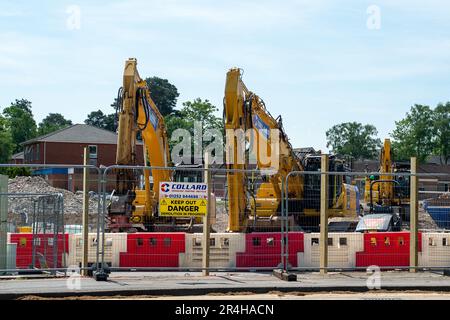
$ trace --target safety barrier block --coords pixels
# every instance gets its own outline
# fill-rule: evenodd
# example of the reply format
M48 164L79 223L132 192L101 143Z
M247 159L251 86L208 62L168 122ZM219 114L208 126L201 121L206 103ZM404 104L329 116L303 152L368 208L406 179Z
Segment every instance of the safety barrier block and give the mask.
M53 234L34 234L35 260L35 267L40 268L54 268L54 246L57 245L57 267L59 268L64 267L63 262L63 255L68 252L68 234L63 235L58 233L57 238L57 244L54 243L55 241ZM14 243L17 244L16 259L16 267L19 269L26 269L32 267L33 247L33 234L29 233L10 233L10 243Z
M422 251L419 257L419 266L424 267L444 267L448 268L450 265L450 233L422 233Z
M373 265L384 267L405 267L409 266L410 234L409 232L379 232L375 233L364 233L364 251L356 253L356 267L367 267ZM420 232L418 235L418 251L421 252L422 248L422 236Z
M120 252L127 252L127 233L105 233L104 260L105 263L113 267L119 267L120 263ZM81 265L82 259L83 242L81 233L77 234L69 234L69 252L67 260L68 266L77 266ZM96 262L97 244L100 243L100 248L102 248L102 237L97 241L97 233L89 233L88 238L88 264L93 264Z
M236 253L239 252L245 251L245 233L210 233L210 252L209 265L213 268L232 268L236 267ZM187 268L191 267L194 268L198 268L202 266L202 260L203 236L200 232L195 234L186 234L186 248L184 253L180 253L180 267Z
M355 267L356 261L356 253L363 250L363 234L359 233L329 233L328 238L328 266L332 268L351 268ZM298 252L298 268L320 268L320 248L319 243L320 237L320 233L309 233L304 235L304 252Z
M120 267L179 267L179 255L185 251L185 233L136 233L127 235L127 252L120 252Z
M237 252L236 263L236 267L241 267L254 268L258 267L269 268L275 268L279 266L281 262L281 233L277 232L259 232L255 233L250 233L245 235L245 252ZM301 232L289 232L288 239L288 261L291 266L296 267L297 265L297 252L304 252L304 234Z

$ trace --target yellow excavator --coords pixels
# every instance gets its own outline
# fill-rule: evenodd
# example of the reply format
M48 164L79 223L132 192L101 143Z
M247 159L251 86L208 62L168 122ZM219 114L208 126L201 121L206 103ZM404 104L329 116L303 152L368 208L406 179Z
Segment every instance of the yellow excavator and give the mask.
M409 221L409 176L403 174L410 172L410 165L406 163L397 163L393 162L393 156L390 139L385 139L384 144L380 152L379 167L378 174L365 177L365 187L363 211L364 215L360 220L356 228L356 232L374 232L401 231L403 226L403 221Z
M393 156L390 139L385 139L383 147L381 148L379 162L379 174L365 177L365 186L364 201L366 205L366 212L373 213L399 213L405 219L407 219L407 208L409 205L409 177L401 174L410 172L410 168L409 164L403 163L397 163L393 161Z
M305 171L301 160L296 156L284 130L281 117L273 118L267 110L263 100L247 88L242 80L241 69L233 68L228 71L226 78L224 104L224 125L226 132L226 144L227 182L228 212L229 216L228 231L233 232L264 231L279 227L282 220L281 215L283 182L291 171ZM305 200L305 191L314 189L314 193L318 189L313 180L305 186L305 175L294 174L290 176L288 185L284 197L288 196L290 225L317 228L319 220L319 210L312 204ZM329 207L331 216L356 216L356 212L359 208L356 187L341 183ZM252 167L263 173L260 178L261 182L256 184L254 174L248 172ZM251 158L257 159L252 166L250 162ZM343 174L333 178L343 179ZM353 192L345 192L351 188Z
M166 127L162 116L152 99L146 81L141 78L138 72L136 59L131 58L126 61L123 76L123 86L119 90L117 102L118 108L118 135L116 159L116 165L133 166L145 164L136 162L137 136L139 132L143 142L143 154L147 166L167 168L171 165ZM142 170L120 168L115 171L116 177L116 186L112 200L108 208L108 230L112 232L163 231L191 230L196 219L188 218L170 218L158 216L159 182L172 181L172 171L168 169L162 169L144 170L143 179L143 186L138 184L142 177Z

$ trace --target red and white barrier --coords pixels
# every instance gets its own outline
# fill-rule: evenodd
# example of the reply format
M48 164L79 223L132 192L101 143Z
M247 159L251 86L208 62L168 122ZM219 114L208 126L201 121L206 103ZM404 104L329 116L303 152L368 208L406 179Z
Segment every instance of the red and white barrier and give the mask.
M105 233L104 260L105 263L113 267L120 267L120 253L127 251L127 233ZM83 247L82 234L69 234L69 251L67 261L67 266L77 266L81 264ZM93 265L96 261L97 243L101 245L102 237L97 241L97 233L90 233L88 236L88 263Z
M356 263L356 252L363 251L363 234L359 233L329 233L328 248L328 266L332 268L353 268ZM319 245L320 233L310 233L304 235L304 252L298 252L298 268L319 268L320 264L320 256Z
M105 233L104 261L113 267L137 268L142 267L181 268L185 269L202 267L202 234L168 233ZM343 268L366 267L373 265L384 267L409 267L409 232L381 232L379 233L330 233L328 243L328 266L332 268ZM261 233L212 233L210 245L210 267L215 268L244 268L248 269L263 268L277 268L281 261L281 232L263 232ZM320 234L314 233L289 232L289 263L291 267L308 268L318 268L320 263L319 246ZM419 267L446 267L450 265L450 233L419 233ZM58 267L80 265L82 256L82 234L67 234L63 236L58 234ZM17 243L16 264L18 268L29 268L32 261L32 234L22 233L7 234L8 243ZM53 234L35 235L36 252L37 256L45 256L46 260L36 258L36 267L41 267L41 262L53 268ZM89 263L95 263L97 247L96 233L89 233L88 253ZM63 251L63 241L67 247Z
M185 251L185 233L135 233L131 234L127 234L127 251L120 253L120 267L135 267L150 268L154 267L167 268L175 268L179 267L179 255Z
M421 246L422 250L421 254L419 254L419 266L428 267L439 267L450 266L450 233L423 233L422 236Z
M409 267L410 233L408 232L378 232L376 233L364 233L364 250L356 253L356 267L366 267L374 265L381 267ZM420 232L418 235L419 240L418 247L418 251L421 252L422 247L421 234Z
M245 234L241 233L212 233L210 236L210 268L236 268L236 256L237 252L245 252ZM202 234L196 233L198 234L186 234L185 252L180 253L180 267L190 268L188 267L197 268L202 267L202 257L203 239Z
M9 243L13 243L17 244L16 255L16 267L19 269L29 269L33 264L33 238L34 240L34 250L35 257L34 266L38 268L55 268L54 259L54 254L55 246L57 246L57 252L56 250L57 260L56 267L60 268L64 266L64 252L68 252L68 235L57 234L56 241L53 234L34 234L34 238L32 233L12 233L8 235Z
M282 243L281 232L256 232L254 233L245 234L245 251L237 253L236 260L236 267L253 269L254 268L277 268L281 263L281 247ZM288 236L289 245L288 248L289 254L288 261L291 266L296 267L297 265L297 254L304 251L304 234L300 232L290 232Z

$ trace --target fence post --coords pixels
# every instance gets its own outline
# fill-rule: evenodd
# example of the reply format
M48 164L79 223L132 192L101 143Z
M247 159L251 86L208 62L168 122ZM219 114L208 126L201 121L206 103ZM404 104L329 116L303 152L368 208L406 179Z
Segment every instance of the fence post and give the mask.
M328 261L328 177L327 173L328 169L328 155L323 154L321 157L321 178L320 201L320 239L319 243L320 247L320 273L323 275L327 273Z
M82 255L82 266L81 264L82 269L81 274L87 277L88 271L86 268L88 267L88 235L89 229L88 231L89 215L88 217L89 210L89 206L88 183L88 168L84 167L83 170L83 206L82 229L82 236L83 240ZM83 161L85 167L86 165L87 167L88 161L87 147L84 147L84 161ZM98 239L97 242L98 244Z
M210 225L209 221L210 219L211 199L210 194L211 190L210 185L210 178L211 178L209 170L209 153L206 152L204 158L205 166L204 179L204 183L206 183L208 187L207 200L207 207L206 214L203 219L203 248L202 256L203 254L202 261L202 276L209 276L209 271L210 237Z
M412 156L411 161L411 165L410 188L410 272L416 272L418 264L418 213L418 187L417 166L417 158Z
M6 194L8 189L8 176L4 175L0 175L0 193L3 193L5 195L0 195L0 269L7 269L7 224L8 198Z

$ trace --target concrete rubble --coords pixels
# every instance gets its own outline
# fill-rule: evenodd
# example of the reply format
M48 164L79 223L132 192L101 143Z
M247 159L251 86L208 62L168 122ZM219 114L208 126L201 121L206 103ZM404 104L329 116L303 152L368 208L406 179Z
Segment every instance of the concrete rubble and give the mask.
M20 176L8 180L8 193L27 193L52 194L62 193L64 200L64 216L65 224L81 224L82 220L83 200L83 196L82 192L73 193L67 190L52 187L44 178L37 176L29 177ZM25 213L27 215L30 222L34 208L33 207L33 202L38 198L37 196L23 197L17 197L9 196L8 203L9 221L19 225ZM98 206L97 195L91 193L89 201L89 208L90 222L94 223L96 219Z

